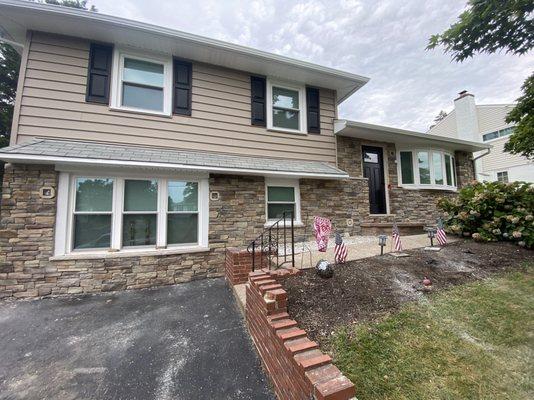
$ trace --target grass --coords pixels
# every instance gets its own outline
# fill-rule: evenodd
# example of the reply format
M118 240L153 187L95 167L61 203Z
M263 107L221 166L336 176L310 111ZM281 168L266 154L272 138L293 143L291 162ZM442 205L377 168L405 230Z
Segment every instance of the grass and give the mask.
M432 296L429 300L408 304L397 313L377 322L347 327L336 332L332 339L331 344L336 364L355 385L358 400L382 399L534 399L534 264L528 264L517 272L475 283L459 286Z

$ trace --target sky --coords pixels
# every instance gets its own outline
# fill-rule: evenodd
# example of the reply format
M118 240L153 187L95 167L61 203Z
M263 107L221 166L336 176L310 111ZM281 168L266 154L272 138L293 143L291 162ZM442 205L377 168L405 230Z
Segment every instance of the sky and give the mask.
M518 56L508 54L478 55L462 63L451 62L451 56L443 53L442 49L425 50L429 37L444 30L454 22L465 6L467 0L323 0L179 0L89 0L89 5L95 4L99 12L150 23L234 43L331 67L369 77L371 81L340 105L339 117L360 121L425 132L441 109L449 113L453 107L453 100L461 90L466 90L475 95L477 104L499 104L512 102L519 97L521 84L534 68L534 53Z

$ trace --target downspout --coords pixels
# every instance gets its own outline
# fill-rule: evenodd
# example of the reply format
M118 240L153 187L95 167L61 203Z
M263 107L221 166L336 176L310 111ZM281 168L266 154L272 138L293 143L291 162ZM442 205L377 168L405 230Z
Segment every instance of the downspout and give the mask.
M487 148L485 153L481 154L474 158L473 157L472 163L473 161L473 167L475 175L475 179L477 178L478 172L476 166L476 161L485 156L490 154L491 152L491 148Z

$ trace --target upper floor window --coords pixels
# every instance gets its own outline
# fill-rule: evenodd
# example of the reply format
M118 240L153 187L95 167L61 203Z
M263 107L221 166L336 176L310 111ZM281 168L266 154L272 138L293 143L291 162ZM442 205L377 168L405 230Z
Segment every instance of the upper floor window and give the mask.
M295 86L271 81L267 81L267 128L289 132L306 133L306 111L305 86Z
M456 189L456 178L454 164L454 156L444 151L422 149L420 150L401 150L398 157L399 163L398 169L400 186L403 187L445 189Z
M172 59L163 57L150 57L150 58L116 50L114 61L112 96L112 107L122 109L160 114L170 115L172 103Z
M500 137L508 136L509 135L513 133L514 128L513 127L509 127L500 130L488 133L483 135L483 141L488 141L496 139Z

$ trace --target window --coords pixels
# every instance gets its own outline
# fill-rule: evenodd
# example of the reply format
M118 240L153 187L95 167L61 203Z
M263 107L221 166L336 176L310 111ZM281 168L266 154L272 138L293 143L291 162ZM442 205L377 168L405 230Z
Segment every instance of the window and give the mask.
M501 172L497 172L497 178L498 182L507 183L509 182L508 176L508 172L507 171L503 171Z
M430 179L429 152L418 152L418 160L419 178L420 184L430 184L431 180Z
M267 86L268 90L267 96L268 104L268 128L278 130L293 132L298 132L305 133L306 129L305 116L305 92L304 87L296 87L275 83L269 81Z
M454 162L454 157L450 154L444 151L436 150L401 150L399 153L399 164L398 169L400 186L411 188L452 189L456 189L456 180Z
M124 204L122 229L123 246L150 246L156 244L157 226L157 207L158 185L156 180L125 180L124 185Z
M488 133L483 135L483 141L488 141L496 139L500 137L504 137L512 134L514 130L514 128L513 127L509 127L500 130Z
M117 50L114 59L114 67L113 76L114 82L112 96L112 106L116 108L160 114L165 114L169 115L171 110L172 81L172 62L171 58L147 58L124 52Z
M288 219L291 212L294 220L300 222L300 198L299 185L298 181L290 180L267 180L266 185L267 213L267 221L276 221L283 217L285 211Z
M167 244L173 244L196 243L198 234L198 182L174 181L169 181L168 186L167 230Z
M111 243L112 202L113 196L113 180L106 178L77 178L75 181L75 204L73 214L74 233L73 234L73 249L109 248Z
M63 225L62 232L56 232L56 242L55 255L61 255L83 251L123 250L129 252L137 250L143 251L160 248L173 248L208 247L208 178L189 179L101 177L73 176L66 172L61 172L58 193L58 220L66 221L57 224L58 229Z
M369 152L364 152L364 162L378 164L379 162L379 158L377 153Z
M402 184L414 184L413 160L412 152L400 151L401 170Z

